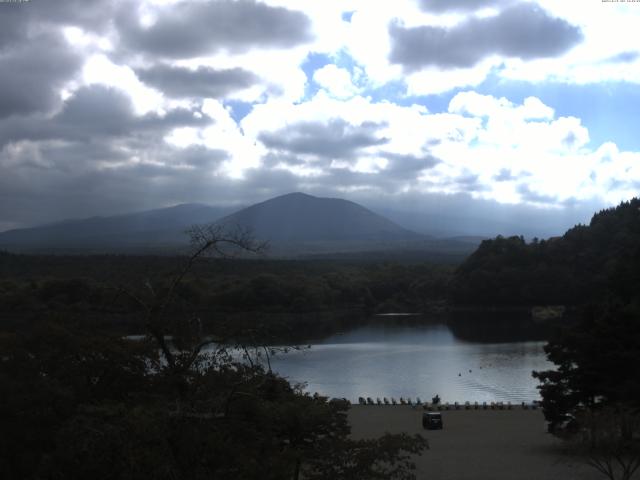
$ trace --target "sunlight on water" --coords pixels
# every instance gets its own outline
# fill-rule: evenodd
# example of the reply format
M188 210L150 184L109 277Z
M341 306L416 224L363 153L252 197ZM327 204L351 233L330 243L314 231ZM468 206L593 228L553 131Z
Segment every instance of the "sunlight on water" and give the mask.
M531 375L532 370L545 370L551 368L544 355L544 341L521 341L505 343L476 343L457 339L447 325L395 326L382 326L376 325L359 328L343 334L334 335L303 350L276 356L272 361L273 369L293 382L306 382L308 391L332 397L345 397L353 401L360 396L381 397L420 397L425 401L437 394L447 402L501 401L513 403L538 399L537 382Z

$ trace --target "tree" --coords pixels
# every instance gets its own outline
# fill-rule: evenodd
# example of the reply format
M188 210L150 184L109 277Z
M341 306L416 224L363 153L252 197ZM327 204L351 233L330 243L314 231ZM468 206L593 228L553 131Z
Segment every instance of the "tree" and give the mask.
M10 479L48 478L55 479L187 479L380 478L413 479L411 455L421 453L427 446L424 438L388 435L376 440L356 441L349 439L348 403L309 395L262 366L259 356L269 358L269 348L230 340L243 337L232 327L219 328L214 332L204 332L197 316L176 317L180 288L199 258L209 253L228 256L244 252L259 252L263 248L245 232L230 233L214 226L193 229L193 252L166 284L148 281L143 293L124 288L119 289L138 305L146 335L143 342L89 331L63 319L45 321L28 332L0 336L0 419L3 423L0 447L0 477ZM245 362L235 354L234 345L245 351Z
M541 382L540 389L544 414L549 424L549 430L559 436L570 441L576 451L586 458L587 463L612 480L629 480L640 465L640 379L637 374L636 367L640 361L640 311L636 303L626 304L615 298L610 298L606 303L587 306L583 308L578 324L566 329L559 337L549 343L545 348L549 360L556 364L556 370L533 373Z
M627 407L617 405L595 409L587 409L580 413L576 420L581 427L579 431L570 434L570 438L577 452L585 456L588 464L600 472L610 480L630 480L640 466L640 415Z
M640 379L637 374L636 367L640 361L640 307L636 304L623 304L611 297L607 302L583 307L577 324L569 326L545 346L548 359L557 366L554 370L533 373L541 382L540 388L543 409L551 430L568 418L585 409L599 405L618 404L629 404L635 408L640 408Z

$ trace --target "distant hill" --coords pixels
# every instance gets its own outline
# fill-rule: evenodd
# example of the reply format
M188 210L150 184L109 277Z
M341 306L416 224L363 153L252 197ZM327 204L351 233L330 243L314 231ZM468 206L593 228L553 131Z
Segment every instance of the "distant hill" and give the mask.
M595 214L588 225L578 225L568 230L563 236L528 243L521 237L500 237L482 242L477 250L462 263L457 270L451 289L455 302L461 304L506 305L544 305L563 304L576 305L612 294L626 302L640 293L640 199L635 198L614 208L603 210Z
M406 229L354 202L336 198L322 198L300 193L291 193L256 204L241 210L218 221L218 223L232 227L237 226L251 229L256 238L278 243L313 242L383 241L414 240L424 237Z
M16 252L35 253L177 253L189 244L185 230L195 224L217 223L229 229L243 228L250 230L255 238L269 243L268 255L278 257L295 257L330 254L335 258L344 258L343 254L364 253L366 258L377 258L377 252L396 252L397 258L430 259L458 263L474 250L479 238L438 239L413 232L358 204L344 199L316 197L302 193L291 193L256 204L232 213L232 209L196 204L185 204L167 208L121 215L65 221L37 227L13 230L0 233L0 248Z
M39 250L48 251L59 249L67 251L82 250L138 250L142 248L152 248L173 247L186 244L188 239L184 231L194 224L211 223L230 213L230 209L197 204L183 204L171 207L108 217L93 217L85 219L68 220L32 228L18 229L0 233L0 247L12 250L29 251Z

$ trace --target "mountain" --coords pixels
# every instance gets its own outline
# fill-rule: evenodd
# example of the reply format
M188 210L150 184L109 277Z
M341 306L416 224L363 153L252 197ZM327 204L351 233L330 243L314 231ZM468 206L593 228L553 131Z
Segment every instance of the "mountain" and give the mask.
M85 219L69 220L31 228L18 229L0 233L0 247L12 250L29 251L39 250L48 251L56 249L72 250L135 250L151 248L173 247L186 244L188 239L184 231L194 224L210 223L230 213L231 209L197 204L182 204L171 207L108 217L93 217Z
M237 226L250 229L255 237L274 243L324 242L379 242L420 239L421 235L406 229L354 202L336 198L322 198L300 193L291 193L256 204L241 210L218 221L218 223L233 228Z
M0 232L0 249L19 252L62 253L174 253L186 247L189 241L185 231L194 224L217 223L231 229L242 228L249 229L257 240L269 242L268 254L275 257L330 256L337 258L380 259L383 251L388 258L433 260L437 258L447 262L458 262L471 253L479 241L474 239L438 239L409 230L378 214L354 202L336 198L322 198L300 193L291 193L256 204L232 213L232 209L196 204L185 204L154 210L114 216L65 221L37 227Z

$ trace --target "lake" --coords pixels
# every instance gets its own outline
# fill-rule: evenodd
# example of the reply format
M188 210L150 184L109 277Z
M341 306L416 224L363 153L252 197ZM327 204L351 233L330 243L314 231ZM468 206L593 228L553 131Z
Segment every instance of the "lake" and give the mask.
M547 370L553 366L546 360L543 349L545 342L538 340L518 339L505 342L504 335L495 337L501 341L492 341L489 324L478 324L471 330L477 330L479 340L474 340L468 325L461 330L465 336L456 333L458 329L447 324L409 324L385 321L363 326L314 342L310 348L277 355L271 361L272 369L293 382L307 382L306 390L331 397L343 397L356 402L358 397L408 397L429 400L438 393L443 402L485 402L499 401L517 403L524 401L528 402L539 399L536 380L531 375L532 370Z

